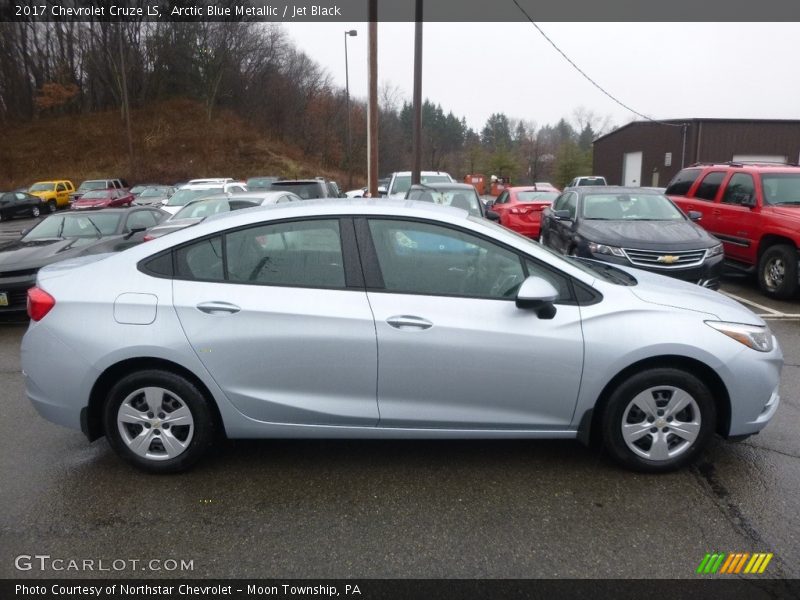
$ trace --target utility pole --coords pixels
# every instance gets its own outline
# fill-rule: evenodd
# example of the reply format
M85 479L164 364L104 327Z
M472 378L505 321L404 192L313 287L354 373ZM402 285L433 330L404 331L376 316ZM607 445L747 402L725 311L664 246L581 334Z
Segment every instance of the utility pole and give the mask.
M130 105L128 96L127 81L124 59L124 53L122 35L122 23L118 23L118 34L120 61L120 73L122 92L123 109L125 114L129 153L129 170L128 177L134 177L134 155L131 124Z
M370 197L378 198L378 105L377 101L378 85L377 75L378 43L377 38L378 34L377 21L377 0L369 0L368 9L369 28L368 43L368 127L367 150L368 154L368 185Z
M422 68L422 15L423 9L422 0L416 0L415 13L415 29L414 74L413 102L414 106L412 143L413 147L413 161L411 179L412 184L420 184L421 158L421 126L422 94L421 90Z
M349 83L348 55L347 42L348 36L357 36L357 30L346 30L344 33L345 57L346 79L346 93L347 129L346 135L347 143L347 156L346 161L348 178L347 189L352 188L352 153L351 130L351 113L350 106Z

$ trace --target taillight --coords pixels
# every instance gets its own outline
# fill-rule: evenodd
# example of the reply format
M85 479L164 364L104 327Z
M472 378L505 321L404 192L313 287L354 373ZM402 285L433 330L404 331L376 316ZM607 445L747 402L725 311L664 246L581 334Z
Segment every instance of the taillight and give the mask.
M150 241L156 239L156 237L150 234L147 234L143 237L143 241Z
M43 290L37 287L33 287L28 290L27 295L27 312L30 318L34 321L38 321L45 317L48 313L55 305L56 301L52 296Z

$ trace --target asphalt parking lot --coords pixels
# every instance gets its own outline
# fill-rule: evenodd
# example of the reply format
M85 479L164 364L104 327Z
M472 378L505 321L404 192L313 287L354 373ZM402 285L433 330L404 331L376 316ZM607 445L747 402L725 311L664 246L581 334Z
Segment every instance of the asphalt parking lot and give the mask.
M3 399L0 439L0 577L174 576L197 577L305 577L328 578L379 577L520 577L602 577L691 578L706 552L774 552L766 576L800 578L800 374L800 302L767 301L747 279L728 279L723 288L766 317L783 347L786 362L781 387L782 403L774 420L761 434L739 443L714 442L695 468L656 477L622 471L603 455L570 441L229 441L191 472L175 476L144 475L118 460L104 439L90 445L79 432L63 429L40 418L25 397L18 352L25 325L0 325L0 387ZM16 570L15 556L39 554L70 560L192 560L192 571L140 570L140 565L110 572ZM0 224L2 238L31 224L21 220Z

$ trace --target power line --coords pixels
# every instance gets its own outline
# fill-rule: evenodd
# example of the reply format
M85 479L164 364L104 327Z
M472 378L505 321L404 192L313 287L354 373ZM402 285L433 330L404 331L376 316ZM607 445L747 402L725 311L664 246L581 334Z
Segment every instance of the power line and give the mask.
M569 64L594 86L613 101L627 110L648 121L668 126L679 127L683 127L683 124L668 123L654 119L630 107L606 90L586 73L557 46L537 24L517 0L512 0L515 4L528 20L537 30Z

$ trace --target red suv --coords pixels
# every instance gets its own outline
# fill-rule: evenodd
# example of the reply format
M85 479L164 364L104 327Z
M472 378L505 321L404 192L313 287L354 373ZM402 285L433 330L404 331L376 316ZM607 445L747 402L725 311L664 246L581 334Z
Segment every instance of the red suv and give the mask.
M757 274L759 285L763 292L775 298L790 298L798 291L798 266L800 242L800 167L795 166L737 163L732 162L719 164L698 164L681 170L670 182L665 192L684 212L695 211L703 214L699 224L723 242L726 262L729 266Z

